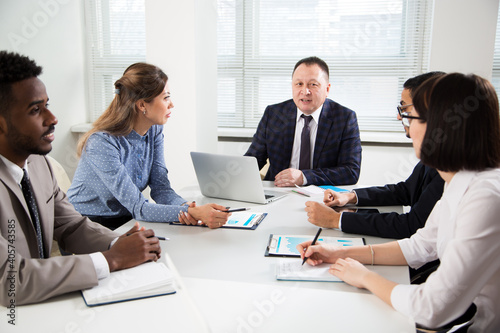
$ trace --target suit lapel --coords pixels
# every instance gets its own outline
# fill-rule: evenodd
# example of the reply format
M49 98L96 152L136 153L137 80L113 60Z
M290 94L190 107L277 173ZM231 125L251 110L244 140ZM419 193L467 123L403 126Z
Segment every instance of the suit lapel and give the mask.
M319 121L316 137L313 159L313 168L316 168L322 151L327 139L328 135L333 124L332 115L333 111L331 107L331 102L330 104L327 98L323 104L323 108L320 116Z
M6 165L0 159L0 181L4 184L6 188L14 194L11 198L13 200L17 199L18 203L12 202L12 217L23 230L28 242L29 251L35 258L38 257L38 253L36 233L24 196L19 184L14 179L9 172ZM23 211L18 211L21 207Z
M284 120L284 126L282 134L283 142L283 148L284 156L286 157L284 167L284 169L289 168L290 164L295 134L296 120L297 108L295 104L292 99L284 110L284 114L282 115Z
M30 219L29 211L22 191L19 184L17 183L8 171L7 167L0 158L0 179L10 191L12 191L24 209L26 216Z

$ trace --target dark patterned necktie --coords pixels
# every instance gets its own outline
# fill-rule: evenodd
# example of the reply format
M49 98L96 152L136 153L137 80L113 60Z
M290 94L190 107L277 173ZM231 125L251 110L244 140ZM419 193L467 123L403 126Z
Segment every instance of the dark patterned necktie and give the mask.
M23 169L24 173L21 183L23 194L25 198L30 214L36 233L38 246L39 258L45 258L44 251L43 242L40 219L37 205L34 196L30 181L29 180L28 175L25 169Z
M301 137L300 153L299 168L301 170L311 169L311 155L310 134L310 130L309 126L311 119L312 121L312 116L307 116L303 114L301 116L304 120L304 126L302 130Z

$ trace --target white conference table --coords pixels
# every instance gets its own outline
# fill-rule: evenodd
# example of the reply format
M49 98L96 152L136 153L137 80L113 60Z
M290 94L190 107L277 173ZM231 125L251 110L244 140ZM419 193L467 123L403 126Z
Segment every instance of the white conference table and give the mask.
M270 234L301 235L314 235L318 228L307 221L304 204L308 200L320 198L310 198L291 192L289 188L276 190L290 192L286 197L266 205L262 205L203 197L196 185L177 192L187 200L195 200L198 205L214 202L235 208L250 207L252 211L269 213L256 230L246 230L225 228L211 229L205 227L183 226L141 222L144 227L154 229L157 235L169 237L170 241L161 242L164 258L170 258L179 276L179 288L177 294L90 308L86 307L79 292L54 298L36 305L21 306L17 307L18 327L5 327L6 319L0 320L0 332L12 332L44 332L107 332L111 331L134 332L152 329L162 332L296 332L311 331L326 332L415 332L415 323L397 312L366 290L361 290L341 282L313 282L279 281L275 279L275 269L278 258L264 256ZM408 267L386 266L369 266L369 268L398 283L409 283ZM324 229L321 236L364 237L368 245L389 241L381 238L348 234L332 229ZM402 207L377 207L382 211L402 211ZM131 221L117 230L125 233L135 221ZM265 182L265 187L272 187L272 183ZM40 323L49 323L46 330Z

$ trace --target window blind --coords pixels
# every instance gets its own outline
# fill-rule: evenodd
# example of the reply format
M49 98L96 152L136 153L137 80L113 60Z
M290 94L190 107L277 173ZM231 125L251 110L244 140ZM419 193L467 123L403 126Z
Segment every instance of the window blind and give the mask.
M404 81L427 70L428 62L432 7L429 0L403 0L395 1L377 0L218 0L218 127L255 128L267 105L278 103L291 98L291 79L293 67L298 60L313 55L320 57L329 64L331 89L328 97L357 112L360 130L402 132L402 126L396 119L396 109Z
M495 41L494 55L493 64L492 75L492 79L491 81L495 89L498 96L500 96L500 7L497 18L497 21Z
M145 61L146 57L145 18L145 9L144 0L84 0L85 10L85 15L88 68L90 119L91 123L97 119L108 106L113 98L114 90L114 82L121 77L125 69L130 65L136 62Z

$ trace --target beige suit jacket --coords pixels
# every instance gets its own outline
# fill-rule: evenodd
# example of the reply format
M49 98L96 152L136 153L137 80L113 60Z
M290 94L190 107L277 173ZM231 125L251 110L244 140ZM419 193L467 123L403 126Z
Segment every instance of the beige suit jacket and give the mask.
M92 260L88 254L107 250L112 240L119 235L81 216L68 201L65 193L60 190L48 160L44 156L32 155L27 160L31 181L41 220L45 254L50 254L53 238L63 249L80 255L55 257L37 260L38 254L35 230L20 187L8 172L4 162L0 160L0 302L3 306L18 305L38 302L57 295L94 286L98 281Z

